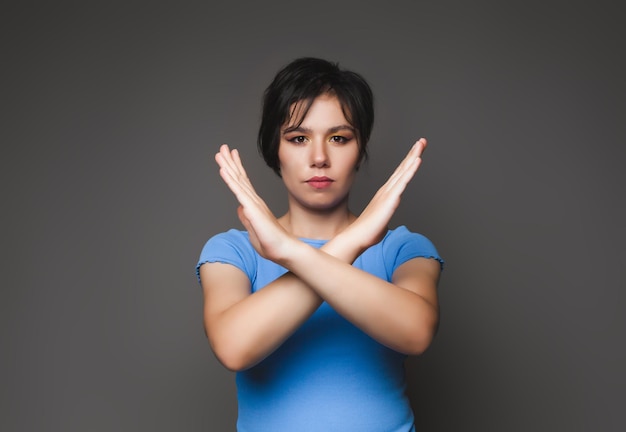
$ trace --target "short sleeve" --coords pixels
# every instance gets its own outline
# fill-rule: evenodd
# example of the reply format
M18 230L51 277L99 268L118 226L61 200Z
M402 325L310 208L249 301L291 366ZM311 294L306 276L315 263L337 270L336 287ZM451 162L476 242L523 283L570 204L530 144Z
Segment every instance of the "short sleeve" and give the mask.
M383 241L383 254L385 258L385 265L388 275L390 277L398 266L411 259L420 257L438 260L443 271L444 261L439 254L433 243L428 238L421 234L411 232L405 226L401 226L391 231L390 231Z
M200 283L200 267L204 264L218 262L232 265L243 271L253 284L256 278L256 263L257 257L246 232L232 229L226 232L220 233L214 236L207 241L202 250L196 268L196 275Z

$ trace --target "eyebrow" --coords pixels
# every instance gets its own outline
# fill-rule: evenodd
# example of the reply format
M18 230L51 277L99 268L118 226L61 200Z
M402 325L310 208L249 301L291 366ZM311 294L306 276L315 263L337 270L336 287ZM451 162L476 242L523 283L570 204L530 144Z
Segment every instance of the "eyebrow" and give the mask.
M288 127L282 130L282 134L293 133L291 132L313 133L312 129L299 126L297 127ZM334 133L347 130L351 132L355 132L355 130L352 126L346 125L338 125L340 126L335 126L328 129L326 133Z

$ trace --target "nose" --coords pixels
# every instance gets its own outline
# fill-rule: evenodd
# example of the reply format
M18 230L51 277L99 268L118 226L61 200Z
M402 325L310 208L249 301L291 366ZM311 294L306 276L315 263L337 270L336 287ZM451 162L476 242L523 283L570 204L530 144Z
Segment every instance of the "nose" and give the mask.
M311 148L311 165L318 168L327 167L330 165L328 150L325 142L314 142Z

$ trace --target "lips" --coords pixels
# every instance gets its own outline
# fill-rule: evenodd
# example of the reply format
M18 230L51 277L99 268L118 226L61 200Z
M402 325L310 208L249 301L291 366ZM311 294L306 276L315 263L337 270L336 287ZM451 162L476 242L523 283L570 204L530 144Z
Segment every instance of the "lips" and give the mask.
M316 189L323 189L328 187L331 186L334 180L324 176L314 176L306 181L309 185Z

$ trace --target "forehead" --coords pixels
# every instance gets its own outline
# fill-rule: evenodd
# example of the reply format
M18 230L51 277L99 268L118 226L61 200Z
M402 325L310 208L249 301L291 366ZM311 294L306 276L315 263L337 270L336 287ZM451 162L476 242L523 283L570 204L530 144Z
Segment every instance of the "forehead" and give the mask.
M351 124L349 112L348 108L342 102L334 93L325 93L313 98L300 100L291 104L287 118L283 126L288 127L299 127L304 121L319 120L325 120Z

